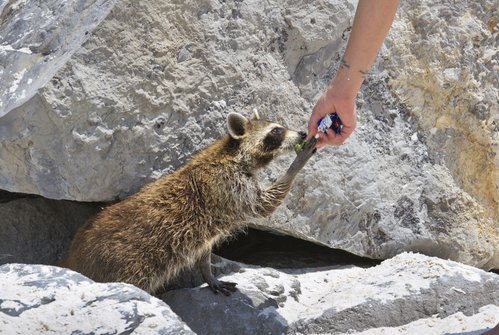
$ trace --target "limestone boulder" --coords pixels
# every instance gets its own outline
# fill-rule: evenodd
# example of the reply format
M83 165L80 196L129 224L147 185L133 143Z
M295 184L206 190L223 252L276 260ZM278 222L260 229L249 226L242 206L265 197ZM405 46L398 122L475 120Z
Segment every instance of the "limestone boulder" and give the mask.
M165 303L137 288L127 284L115 283L102 284L96 283L77 273L56 267L39 265L7 264L0 267L0 316L1 332L8 334L40 334L44 333L67 334L109 334L113 333L126 334L194 334L187 325L180 320Z
M221 276L222 280L237 282L239 291L228 297L213 294L207 287L173 290L160 297L198 334L396 334L422 334L426 328L432 334L464 333L481 334L499 323L499 279L498 275L454 262L412 253L403 253L372 268L347 267L334 269L324 268L313 268L297 270L280 270L242 265L237 273Z
M38 30L41 20L22 19L34 15L34 5L24 2L3 7L3 15L7 20L0 40L3 71L2 80L8 91L19 77L16 92L25 92L26 97L13 103L14 93L5 99L0 126L0 161L2 168L0 187L10 191L40 194L49 198L85 201L104 201L123 197L135 191L145 183L173 170L225 132L225 116L230 110L250 114L255 107L266 117L303 130L310 105L301 96L291 77L303 56L314 50L334 44L348 26L353 6L343 2L306 4L281 2L199 1L166 2L146 1L139 3L126 0L105 3L112 9L106 11L97 4L90 3L87 7L105 16L94 29L84 27L85 38L71 42L71 57L63 57L53 53L43 59L44 66L51 74L50 79L38 84L37 74L30 74L34 65L24 59L23 50L32 48L33 43L30 31ZM56 31L65 21L80 21L82 8L65 14L49 17L46 30ZM29 57L43 57L43 53L32 52ZM57 67L49 62L48 58L58 59ZM63 40L72 38L68 33L57 38ZM335 54L332 50L326 56L330 58Z
M499 192L499 106L498 102L499 82L497 75L498 61L496 44L498 31L497 6L493 1L479 1L468 4L460 2L448 7L437 1L404 1L398 17L386 42L387 46L383 63L387 69L391 89L400 101L404 102L417 121L434 161L446 167L454 178L457 185L479 201L492 213L498 214Z
M50 0L40 3L33 1L5 0L0 5L0 117L24 103L34 96L39 88L44 87L53 78L56 73L71 57L74 52L80 48L93 31L107 15L116 1L112 0L92 0L88 1L72 0L62 2Z
M168 2L119 0L115 1L67 2L59 7L52 1L41 7L29 1L10 1L0 5L0 87L3 91L0 100L0 188L17 192L32 193L55 199L86 201L107 201L122 198L138 190L144 184L174 170L224 132L225 115L233 110L248 115L256 108L264 117L304 131L311 108L335 71L347 39L356 2L330 1L216 1L212 0ZM469 5L441 0L403 1L399 14L358 99L359 128L343 147L320 150L300 175L288 199L269 221L252 223L257 227L269 229L376 259L385 259L407 250L418 251L488 269L499 268L499 247L497 171L497 61L494 36L498 35L494 1L482 0ZM276 163L261 176L267 182L277 177L290 164L291 156Z

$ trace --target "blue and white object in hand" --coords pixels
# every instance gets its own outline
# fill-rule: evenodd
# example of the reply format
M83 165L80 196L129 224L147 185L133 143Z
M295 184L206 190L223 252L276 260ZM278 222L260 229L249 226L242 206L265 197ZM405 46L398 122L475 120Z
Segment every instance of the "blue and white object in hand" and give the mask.
M326 115L326 116L318 121L318 131L320 131L326 133L327 129L329 128L333 130L336 134L340 134L342 129L342 122L337 113L333 113L333 114Z

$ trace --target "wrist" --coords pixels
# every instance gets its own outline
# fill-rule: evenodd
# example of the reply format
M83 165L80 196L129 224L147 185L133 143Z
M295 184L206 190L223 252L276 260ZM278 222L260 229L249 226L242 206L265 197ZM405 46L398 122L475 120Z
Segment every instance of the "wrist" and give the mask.
M337 72L330 84L328 91L334 94L335 97L345 99L355 99L365 78L364 79L364 74L359 71L347 68L341 67Z

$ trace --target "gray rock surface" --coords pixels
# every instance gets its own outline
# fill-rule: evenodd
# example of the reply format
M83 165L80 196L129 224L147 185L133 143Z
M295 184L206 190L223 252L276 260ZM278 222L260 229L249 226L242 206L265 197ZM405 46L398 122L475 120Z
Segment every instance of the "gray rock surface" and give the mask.
M346 40L354 6L344 1L237 1L191 0L178 3L128 0L90 2L85 8L72 1L61 11L35 7L30 1L11 1L1 6L0 57L2 68L2 115L0 119L0 188L58 199L105 201L130 195L147 182L173 170L224 132L224 116L232 110L249 114L256 107L264 117L304 130L311 107L333 74ZM499 268L499 253L497 169L497 79L493 72L497 64L494 38L497 34L494 1L482 0L469 5L441 0L405 1L378 61L359 97L359 128L343 147L323 149L311 162L298 179L291 195L270 221L254 224L371 258L385 259L405 250L419 251L488 269ZM55 53L35 56L30 48L46 40L56 41ZM263 175L276 177L289 163L291 158L282 160ZM54 39L37 35L40 24ZM43 20L27 20L31 12L36 17L49 16ZM54 8L54 2L47 2L47 8ZM62 22L67 29L57 29Z
M478 269L453 262L411 253L403 253L374 267L365 269L355 267L339 269L316 268L303 270L280 270L242 266L239 272L221 277L223 280L237 282L239 291L229 297L213 294L208 288L184 289L167 292L162 298L197 334L329 334L350 333L381 334L385 331L400 331L404 334L422 334L424 329L432 329L431 334L459 333L468 331L478 333L494 327L499 321L499 276Z
M76 0L62 1L47 0L42 2L18 0L4 0L0 5L0 117L27 101L35 95L38 89L45 86L72 55L90 35L93 30L109 12L117 0Z
M374 328L360 332L347 332L342 334L371 335L402 335L440 334L445 335L451 334L456 335L497 335L499 330L499 325L491 329L490 322L497 319L499 312L499 307L496 305L488 305L481 308L473 314L468 316L461 312L458 312L442 319L437 316L432 317L415 321L402 326L394 327L386 327Z
M101 284L96 283L77 273L56 267L36 265L9 264L0 266L0 334L40 334L44 333L63 334L158 334L166 335L175 334L195 334L163 302L130 285L118 283Z
M454 260L487 269L499 267L499 223L491 208L486 206L461 188L446 166L433 160L430 149L425 145L425 140L405 108L394 100L383 81L371 79L360 98L359 128L343 147L337 148L327 148L319 152L308 164L303 173L297 180L285 204L278 209L270 221L255 223L257 227L275 230L361 255L378 259L387 259L402 251L418 251L426 254ZM276 175L280 172L278 166L271 174Z
M233 1L187 1L180 3L146 1L139 3L125 0L116 2L110 13L64 63L55 73L49 82L33 94L25 104L8 112L0 121L0 161L3 170L0 176L0 187L12 191L40 194L51 198L90 201L109 200L132 193L145 183L180 166L196 151L203 148L224 132L224 116L231 111L250 112L257 107L264 116L278 120L295 118L292 125L303 128L306 110L310 107L300 96L299 90L290 79L302 56L335 42L349 23L352 7L339 1L333 4L294 4L294 10L287 10L288 5L279 1L252 3ZM25 42L19 42L16 48L29 47Z
M64 256L68 250L70 241L79 226L99 210L99 206L92 204L85 204L68 201L59 201L46 199L39 197L35 198L27 197L10 199L4 198L0 195L0 264L9 263L26 263L53 264Z

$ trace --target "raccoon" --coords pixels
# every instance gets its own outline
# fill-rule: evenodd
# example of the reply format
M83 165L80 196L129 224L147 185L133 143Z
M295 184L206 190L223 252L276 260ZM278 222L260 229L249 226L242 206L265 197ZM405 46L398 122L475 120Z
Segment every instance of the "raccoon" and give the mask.
M121 281L132 284L152 294L172 279L183 269L196 266L213 292L228 295L236 290L236 283L218 281L211 272L211 254L212 246L245 227L251 218L269 216L281 203L289 191L295 177L315 151L315 143L305 145L286 172L266 189L260 188L256 173L281 154L292 152L295 145L303 143L307 133L294 131L277 124L261 120L257 117L249 119L238 113L229 113L226 120L228 133L200 152L181 168L145 186L137 193L104 209L80 228L72 241L68 257L61 265L81 273L96 281L103 282Z

